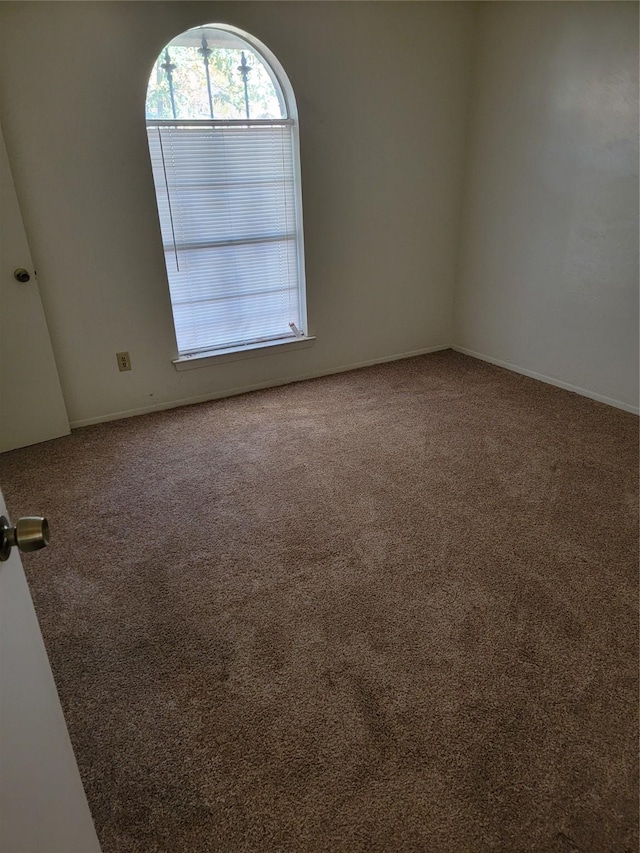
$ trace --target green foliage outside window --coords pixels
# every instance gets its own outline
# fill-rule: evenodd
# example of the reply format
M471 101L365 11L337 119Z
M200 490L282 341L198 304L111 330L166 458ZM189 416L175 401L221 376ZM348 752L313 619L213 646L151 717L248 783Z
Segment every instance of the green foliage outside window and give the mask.
M172 78L177 118L190 119L211 119L204 59L195 47L174 46L169 47L170 60L175 67L172 73ZM241 64L243 51L238 49L214 48L209 57L209 73L214 115L214 119L246 119L244 84L242 76L238 68ZM271 79L260 59L256 54L247 49L243 52L250 69L247 81L247 90L251 119L270 119L281 118L283 114ZM158 59L150 80L147 94L146 115L148 119L173 119L168 74L162 67L165 58L163 53Z

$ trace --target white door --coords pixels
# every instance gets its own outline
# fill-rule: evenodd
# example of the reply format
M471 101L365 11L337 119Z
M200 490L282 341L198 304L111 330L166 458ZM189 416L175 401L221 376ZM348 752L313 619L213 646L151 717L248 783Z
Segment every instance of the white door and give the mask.
M0 128L0 378L2 386L2 398L0 402L0 452L36 443L68 434L70 429L51 343L19 207L3 136ZM21 284L14 277L14 271L20 268L26 269L31 279Z
M9 560L0 563L0 853L100 853L100 848L81 781L34 609L17 549L13 548ZM7 516L4 501L0 492L0 514Z

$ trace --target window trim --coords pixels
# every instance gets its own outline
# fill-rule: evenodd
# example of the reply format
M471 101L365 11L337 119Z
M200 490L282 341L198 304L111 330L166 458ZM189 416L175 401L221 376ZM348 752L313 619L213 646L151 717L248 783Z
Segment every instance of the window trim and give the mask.
M182 356L171 360L175 368L179 372L187 370L251 358L272 355L297 350L310 348L316 339L315 335L306 335L293 339L280 339L267 342L263 342L228 348L223 350L213 350Z
M270 341L253 342L191 353L179 354L176 326L172 308L172 324L177 356L171 361L178 371L252 357L267 355L310 347L316 338L309 331L307 308L302 189L299 124L297 104L292 85L286 72L277 58L268 47L250 33L228 24L206 23L188 29L193 30L202 27L226 31L235 35L244 42L260 57L267 72L273 81L276 92L281 99L285 117L272 119L145 119L145 128L156 127L214 127L287 126L291 127L296 232L297 282L299 305L299 318L303 333L298 336L281 338Z

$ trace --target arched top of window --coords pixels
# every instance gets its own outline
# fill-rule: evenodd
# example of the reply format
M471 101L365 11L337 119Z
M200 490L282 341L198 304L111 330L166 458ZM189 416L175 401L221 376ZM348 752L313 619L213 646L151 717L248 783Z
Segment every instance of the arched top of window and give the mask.
M159 55L149 80L146 103L146 120L267 121L293 118L294 103L288 80L277 60L266 47L235 28L224 25L208 24L188 30L172 39Z

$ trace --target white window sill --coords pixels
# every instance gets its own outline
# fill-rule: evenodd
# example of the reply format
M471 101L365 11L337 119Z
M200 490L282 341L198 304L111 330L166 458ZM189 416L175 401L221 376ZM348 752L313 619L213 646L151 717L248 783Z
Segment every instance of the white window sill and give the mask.
M277 354L311 347L315 340L315 336L306 336L297 339L266 342L228 349L205 352L192 355L179 357L173 360L176 371L182 371L256 357Z

